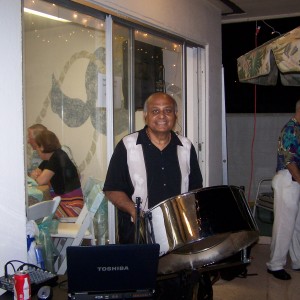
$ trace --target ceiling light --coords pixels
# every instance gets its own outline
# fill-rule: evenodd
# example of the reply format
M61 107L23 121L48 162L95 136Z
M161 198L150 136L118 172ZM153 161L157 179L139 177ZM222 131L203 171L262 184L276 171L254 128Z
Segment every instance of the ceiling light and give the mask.
M26 8L24 8L24 10L25 12L39 16L50 19L62 22L71 22L71 21L51 15L37 11Z

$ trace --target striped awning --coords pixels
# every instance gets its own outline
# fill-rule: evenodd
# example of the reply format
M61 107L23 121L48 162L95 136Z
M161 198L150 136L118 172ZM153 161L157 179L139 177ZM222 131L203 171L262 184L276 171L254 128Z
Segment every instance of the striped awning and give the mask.
M276 85L278 80L278 73L282 84L288 86L300 86L300 27L298 27L293 30L264 44L241 56L237 60L237 64L239 81L242 82L263 85Z

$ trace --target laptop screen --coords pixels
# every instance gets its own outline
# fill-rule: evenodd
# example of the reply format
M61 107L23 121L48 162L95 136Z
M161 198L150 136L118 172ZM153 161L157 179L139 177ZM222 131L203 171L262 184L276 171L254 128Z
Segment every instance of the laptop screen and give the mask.
M67 248L67 262L68 290L69 294L79 296L71 299L81 299L79 295L86 294L93 294L106 295L106 299L114 299L123 298L125 293L128 298L135 297L136 292L145 297L151 297L155 289L159 254L159 244L129 244L125 245L117 244L99 246L72 246Z

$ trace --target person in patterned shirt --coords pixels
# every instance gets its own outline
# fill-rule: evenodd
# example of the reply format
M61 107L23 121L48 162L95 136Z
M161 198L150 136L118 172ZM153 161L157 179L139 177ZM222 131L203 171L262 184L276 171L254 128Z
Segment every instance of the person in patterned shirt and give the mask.
M300 181L300 99L296 104L296 111L294 116L286 124L281 131L278 141L277 160L277 164L276 173L272 180L272 185L274 192L274 219L272 236L270 261L267 264L267 271L276 278L282 280L291 280L290 274L286 272L284 268L286 265L288 252L291 259L291 268L295 271L300 271Z

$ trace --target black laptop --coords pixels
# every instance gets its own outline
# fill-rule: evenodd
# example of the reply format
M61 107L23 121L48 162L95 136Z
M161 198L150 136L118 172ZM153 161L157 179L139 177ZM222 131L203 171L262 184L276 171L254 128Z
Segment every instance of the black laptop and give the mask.
M114 244L99 246L72 246L67 248L67 264L68 286L68 298L77 300L96 299L118 299L147 298L153 296L155 289L158 264L159 254L159 244L130 244L126 245Z

